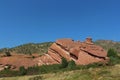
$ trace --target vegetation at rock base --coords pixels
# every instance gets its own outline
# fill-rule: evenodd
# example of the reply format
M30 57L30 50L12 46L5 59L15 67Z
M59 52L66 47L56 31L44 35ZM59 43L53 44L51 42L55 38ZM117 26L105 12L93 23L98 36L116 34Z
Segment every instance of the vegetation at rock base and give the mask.
M19 74L22 75L26 75L27 71L24 67L25 66L21 66L19 69Z
M74 63L76 62L72 61L65 62L68 61L64 58L61 59L63 60L61 64L46 65L38 66L30 67L27 69L26 70L23 66L19 68L19 71L14 71L7 69L9 70L4 70L0 72L1 76L0 74L0 77L11 77L16 76L31 75L43 74L50 73L54 73L62 71L62 72L66 71L77 70L83 70L91 68L96 68L101 67L104 65L101 63L97 63L86 65L79 65L79 66ZM67 65L64 64L66 63Z
M81 70L80 68L80 70L64 71L64 72L62 71L51 73L36 75L28 76L14 77L0 78L0 80L38 80L36 79L41 80L120 80L120 72L119 74L120 70L120 63L119 65L111 66L107 66L96 68L83 69Z
M110 48L107 53L109 54L106 56L111 57L116 57L117 59L118 56L117 51L113 50L115 49Z
M68 69L75 69L76 65L74 61L72 60L68 62Z
M68 66L68 62L63 56L62 59L61 68L66 68Z
M38 66L30 67L27 69L26 69L22 67L21 68L19 71L12 71L8 69L1 71L0 72L0 77L12 77L14 78L1 78L0 80L18 80L18 78L20 78L20 80L30 80L28 79L37 80L58 80L56 79L63 80L96 80L119 80L120 78L120 72L119 74L120 66L120 54L119 56L120 48L120 43L119 42L107 41L97 41L94 43L101 46L105 49L108 50L108 56L110 59L109 63L107 64L97 63L91 64L84 66L77 66L74 61L69 61L69 62L63 58L61 64L48 65ZM53 42L49 42L47 43L40 43L39 45L37 44L32 43L18 46L19 47L9 48L10 49L5 48L0 50L1 53L5 53L7 55L5 52L9 51L11 52L15 52L21 54L28 54L37 53L41 54L47 52L47 51L49 47L52 43ZM15 76L21 76L24 75L38 75L36 76L26 76L26 79L22 77L14 77Z
M62 58L62 63L60 64L47 65L37 66L30 67L27 69L26 70L23 66L19 68L19 71L12 71L8 69L1 71L0 72L1 76L0 74L0 77L11 77L15 76L30 75L44 74L49 73L55 73L61 71L65 72L64 71L79 70L84 70L92 68L97 68L109 66L113 66L117 64L120 64L120 56L118 56L118 53L113 49L109 49L108 52L108 57L110 57L110 59L109 63L105 64L101 63L95 63L87 65L76 65L74 61L68 61L64 58Z
M113 50L115 49L110 48L108 51L108 56L110 59L108 65L111 65L120 64L120 57L117 52L118 51Z

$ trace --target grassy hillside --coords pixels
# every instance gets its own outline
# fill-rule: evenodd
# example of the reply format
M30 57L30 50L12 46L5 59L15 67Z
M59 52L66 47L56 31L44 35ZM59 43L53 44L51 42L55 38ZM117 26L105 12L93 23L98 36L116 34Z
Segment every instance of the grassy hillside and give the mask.
M11 48L6 48L0 49L0 53L9 52L7 51L16 53L20 54L18 53L23 54L28 54L37 53L42 54L46 52L47 52L47 51L49 47L52 43L53 42L47 42L43 43L31 43L25 44Z
M115 50L119 53L120 53L120 42L117 42L109 40L98 40L94 42L96 43L95 44L102 46L103 48L107 50L111 48Z
M98 68L92 68L81 70L83 69L79 70L67 71L64 71L66 72L60 71L61 72L51 73L39 75L43 78L41 79L37 79L40 80L120 80L120 63L118 66L118 64L114 66L105 66ZM5 78L1 78L0 80L30 80L30 78L36 77L34 76L21 76L23 77L19 77ZM38 76L37 74L36 76Z

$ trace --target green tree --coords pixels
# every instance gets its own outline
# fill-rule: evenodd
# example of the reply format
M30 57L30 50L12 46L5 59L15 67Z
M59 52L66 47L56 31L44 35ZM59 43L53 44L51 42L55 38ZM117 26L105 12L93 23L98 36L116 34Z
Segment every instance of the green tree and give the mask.
M66 68L68 66L68 62L67 62L66 58L62 57L61 69L62 68Z
M69 60L68 67L70 69L75 69L76 66L75 61L71 60L70 62Z

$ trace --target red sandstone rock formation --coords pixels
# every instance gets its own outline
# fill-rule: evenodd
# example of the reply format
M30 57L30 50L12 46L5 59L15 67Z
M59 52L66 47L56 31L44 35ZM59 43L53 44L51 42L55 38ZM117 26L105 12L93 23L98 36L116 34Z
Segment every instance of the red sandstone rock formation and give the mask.
M98 46L93 43L91 38L88 38L84 41L86 42L75 41L71 39L60 39L56 41L56 42L51 45L47 53L40 57L38 56L35 57L37 58L32 59L28 57L25 57L25 55L16 55L9 57L1 57L0 60L0 70L1 70L7 65L11 65L11 69L19 69L20 66L25 66L23 67L27 68L31 66L38 65L38 66L45 65L57 64L61 63L61 58L63 57L67 59L68 61L73 60L77 63L75 64L81 65L85 65L96 62L107 62L109 58L107 57L107 53L102 47Z
M81 65L85 65L96 62L104 62L108 61L105 59L109 59L107 57L107 53L102 47L98 46L93 43L91 38L86 38L85 42L75 41L71 39L60 39L58 40L54 43L53 43L49 49L47 54L50 56L51 56L52 59L58 63L61 63L61 57L63 57L67 59L68 61L73 60L77 63L75 64Z

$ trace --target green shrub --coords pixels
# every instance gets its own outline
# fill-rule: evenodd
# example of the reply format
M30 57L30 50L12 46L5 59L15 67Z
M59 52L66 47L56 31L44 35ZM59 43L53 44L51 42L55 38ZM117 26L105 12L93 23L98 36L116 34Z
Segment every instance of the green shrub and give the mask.
M86 65L85 66L86 69L92 68L96 68L99 67L104 66L104 64L100 62L96 63L94 63Z
M19 71L14 71L7 69L6 70L0 71L0 77L10 77L19 76Z
M43 65L39 67L39 72L42 73L46 73L53 72L57 71L61 69L61 65L59 64L54 64L52 65Z
M68 60L67 62L66 58L62 57L61 69L62 68L66 68L68 65Z
M117 51L113 50L115 49L110 48L107 53L109 54L106 56L111 57L118 57Z
M33 67L29 67L27 70L27 75L34 75L39 74L39 66L35 66Z
M118 56L118 53L113 49L109 49L108 52L108 56L110 59L109 63L107 64L111 66L116 64L120 63L120 56Z
M45 73L56 72L60 70L61 68L62 70L61 65L62 64L54 64L52 65L44 65L40 66L28 67L30 68L26 69L27 73L25 74L30 75L43 74Z
M11 53L9 52L5 52L5 55L9 57L10 55L11 57Z
M25 66L21 66L19 69L20 76L21 75L26 75L27 71L24 67Z
M68 69L75 69L76 66L75 61L72 60L68 62Z

